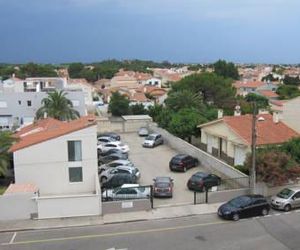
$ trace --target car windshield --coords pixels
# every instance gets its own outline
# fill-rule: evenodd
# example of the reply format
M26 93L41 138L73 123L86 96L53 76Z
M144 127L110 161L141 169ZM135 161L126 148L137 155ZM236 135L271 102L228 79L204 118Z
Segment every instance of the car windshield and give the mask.
M152 135L148 136L147 135L146 140L150 140L151 141L155 140L155 136L150 136Z
M283 189L279 194L278 192L277 197L286 199L292 196L290 195L293 195L294 191L291 190L287 188Z
M239 197L235 198L228 202L231 206L238 208L246 206L249 204L251 199L249 197L243 196L241 197Z

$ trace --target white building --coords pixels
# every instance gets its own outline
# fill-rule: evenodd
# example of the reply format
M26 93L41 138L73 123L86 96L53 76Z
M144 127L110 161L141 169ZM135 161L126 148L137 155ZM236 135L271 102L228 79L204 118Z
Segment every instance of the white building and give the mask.
M79 216L101 215L101 192L98 178L97 163L97 150L96 125L94 117L86 116L76 120L68 122L64 122L49 118L42 120L21 129L16 135L21 139L10 148L13 153L15 177L15 181L16 185L22 185L26 184L36 186L38 191L36 196L32 197L35 202L37 214L37 218L53 218Z
M153 77L153 78L148 79L146 82L147 85L155 86L161 88L161 86L162 82L160 78Z

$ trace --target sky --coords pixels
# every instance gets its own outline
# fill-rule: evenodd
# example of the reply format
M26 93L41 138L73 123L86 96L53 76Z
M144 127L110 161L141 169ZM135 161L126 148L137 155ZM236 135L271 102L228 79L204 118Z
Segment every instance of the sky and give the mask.
M140 59L189 63L207 63L222 59L239 63L300 63L300 0L294 0L0 0L0 62L13 63L20 63L33 62L39 63L92 62L108 59Z

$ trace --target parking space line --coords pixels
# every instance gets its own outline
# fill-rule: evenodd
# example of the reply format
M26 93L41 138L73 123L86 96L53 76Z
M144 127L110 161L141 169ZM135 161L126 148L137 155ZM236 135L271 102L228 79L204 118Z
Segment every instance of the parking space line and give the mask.
M17 233L18 232L14 232L14 233L9 243L7 244L13 244L14 241L16 237Z

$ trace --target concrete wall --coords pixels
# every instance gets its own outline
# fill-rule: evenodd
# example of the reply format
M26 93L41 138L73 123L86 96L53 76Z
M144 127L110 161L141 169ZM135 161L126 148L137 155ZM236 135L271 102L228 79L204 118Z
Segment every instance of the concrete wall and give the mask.
M144 199L140 200L135 200L129 201L131 200L121 201L103 202L102 205L102 210L103 214L114 213L128 212L141 211L150 210L151 208L151 203L149 199Z
M96 126L93 126L56 138L19 150L14 153L15 183L32 183L39 187L40 196L47 195L76 194L91 193L95 191L95 176L98 174L97 169L97 150L96 146L97 142L96 133ZM68 148L67 141L69 140L80 140L82 143L82 161L78 162L68 162ZM83 182L73 183L69 183L69 167L75 167L77 166L82 166L83 176Z
M257 183L256 188L256 193L261 194L265 196L271 196L275 195L281 191L282 189L292 187L300 187L300 181L297 183L289 184L280 186L270 187L266 184L264 183Z
M223 191L209 192L208 195L208 203L214 203L225 202L229 201L229 200L241 195L245 195L250 193L250 189L237 189L233 190L227 190Z
M58 218L80 216L86 216L99 215L102 213L101 208L101 195L96 195L90 194L92 195L85 195L53 197L41 197L37 199L38 215L38 219L54 218Z
M288 101L289 102L284 103L283 107L282 116L282 121L288 125L290 127L299 133L300 133L300 109L296 107L300 107L300 97L297 97L292 100Z
M202 166L206 168L211 171L219 173L223 176L225 176L228 178L235 178L248 177L246 175L229 165L207 153L194 146L183 140L171 134L167 131L161 128L157 127L157 124L151 123L149 127L152 131L162 134L165 143L172 148L181 153L185 153L193 156L194 157L198 158Z
M31 214L36 214L37 212L37 206L36 201L32 199L35 195L32 193L26 193L22 194L9 194L0 196L0 220L10 220L25 219L29 219L31 218Z

